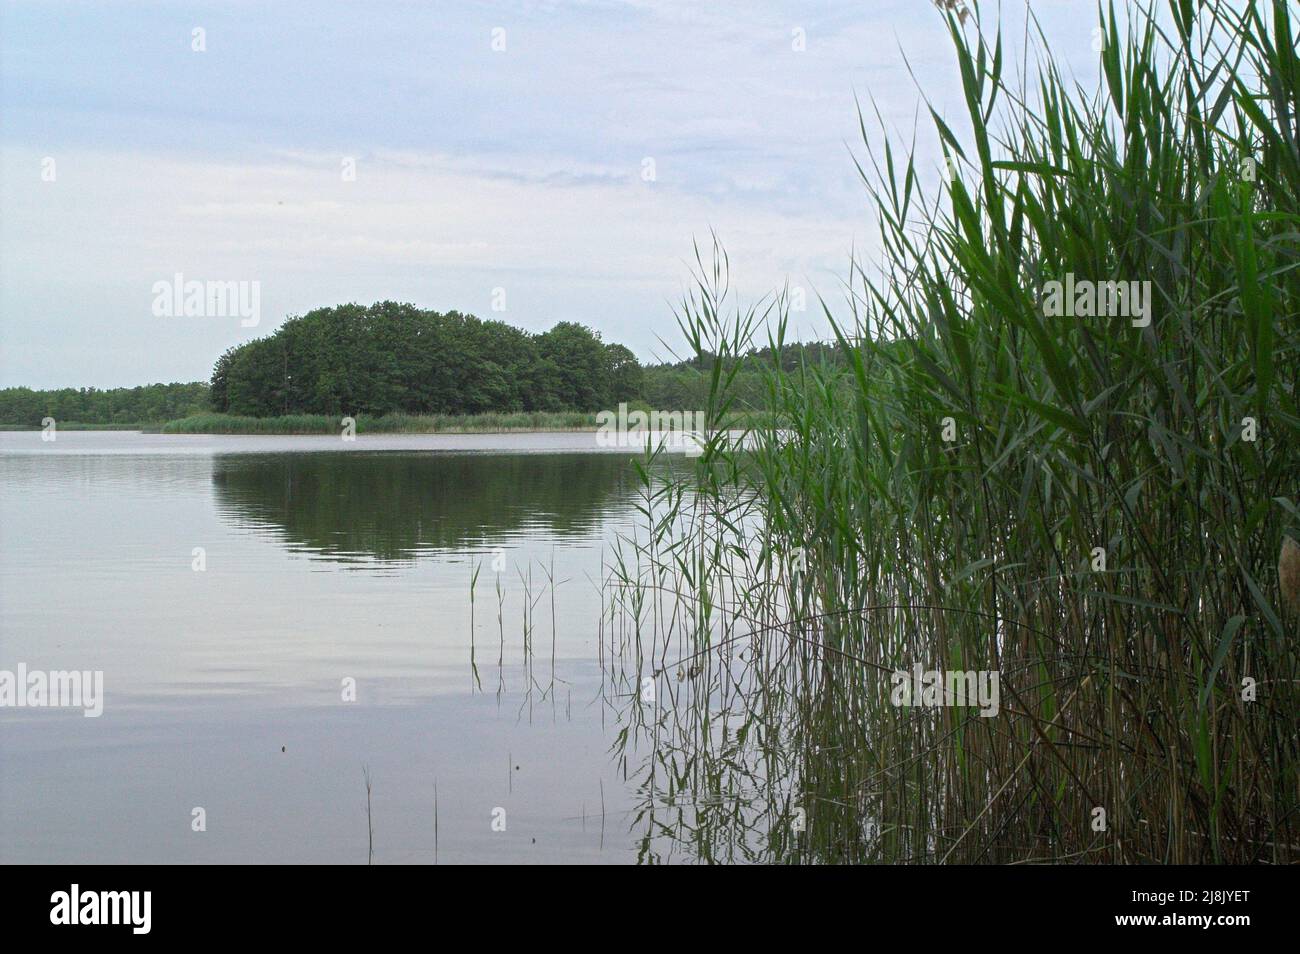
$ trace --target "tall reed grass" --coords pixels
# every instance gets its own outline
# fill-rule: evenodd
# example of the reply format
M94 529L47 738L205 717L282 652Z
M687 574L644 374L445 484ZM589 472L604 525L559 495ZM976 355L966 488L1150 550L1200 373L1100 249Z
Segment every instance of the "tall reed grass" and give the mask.
M1300 860L1300 627L1280 594L1276 566L1285 535L1299 537L1300 377L1300 65L1289 4L1173 3L1130 13L1122 31L1113 6L1101 12L1100 94L1090 96L1061 74L1041 38L1025 71L1011 77L1000 29L981 17L946 17L967 108L961 124L932 115L935 138L950 161L938 191L927 194L913 155L864 130L859 169L879 212L880 260L854 262L845 308L825 306L849 366L766 367L770 426L754 429L746 452L717 439L695 466L662 480L644 471L644 526L615 555L605 652L626 665L630 708L619 748L643 788L646 853L667 838L701 859L916 862L1288 863ZM698 355L717 355L708 411L715 422L730 409L729 378L764 327L773 346L785 340L785 297L741 310L730 300L727 257L714 249L678 317ZM890 673L921 663L925 669L994 670L1001 675L1001 714L985 719L969 708L911 709L890 704ZM1070 273L1081 279L1150 282L1152 320L1047 317L1043 286ZM648 676L660 693L635 692Z

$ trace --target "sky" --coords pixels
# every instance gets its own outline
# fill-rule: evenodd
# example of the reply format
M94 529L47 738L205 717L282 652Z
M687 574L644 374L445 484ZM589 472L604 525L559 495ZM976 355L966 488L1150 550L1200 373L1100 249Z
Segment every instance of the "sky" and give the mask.
M850 254L870 259L876 246L875 215L852 158L865 156L854 97L872 111L867 128L875 143L915 144L921 169L938 180L939 154L925 102L960 129L963 108L947 27L929 0L866 0L814 3L591 0L569 3L85 2L0 2L0 386L120 386L206 379L224 349L271 332L288 317L346 302L407 301L438 311L458 310L540 332L563 320L579 321L651 362L684 353L673 310L690 284L694 242L724 244L741 304L786 286L803 289L809 310L791 315L795 338L825 338L815 296L841 303ZM1033 9L1059 63L1084 83L1096 82L1095 4L1081 0L1041 0ZM237 315L159 315L155 284L182 281L258 283L258 323ZM1027 8L1010 2L1001 13L1012 63L1019 61Z

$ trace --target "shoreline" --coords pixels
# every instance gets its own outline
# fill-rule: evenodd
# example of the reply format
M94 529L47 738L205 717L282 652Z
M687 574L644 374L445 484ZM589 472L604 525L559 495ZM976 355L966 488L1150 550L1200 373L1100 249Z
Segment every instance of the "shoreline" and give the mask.
M166 424L136 425L87 425L70 424L57 426L60 432L121 432L178 436L244 436L248 437L267 436L326 436L334 432L300 429L244 431L232 430L166 430ZM452 427L433 429L365 429L358 426L357 435L378 436L382 435L459 434L548 433L597 433L598 427L593 425L572 427ZM44 429L39 426L0 424L0 433L37 433Z
M262 418L209 413L162 421L105 424L76 422L55 422L55 429L64 432L123 431L170 435L299 436L336 435L346 430L345 420L356 435L457 434L598 433L601 429L597 412L561 412L488 412L466 415L414 415L396 414L377 416L286 415ZM762 415L734 411L723 426L742 429L761 423ZM21 432L38 432L44 429L41 425L0 423L0 431Z

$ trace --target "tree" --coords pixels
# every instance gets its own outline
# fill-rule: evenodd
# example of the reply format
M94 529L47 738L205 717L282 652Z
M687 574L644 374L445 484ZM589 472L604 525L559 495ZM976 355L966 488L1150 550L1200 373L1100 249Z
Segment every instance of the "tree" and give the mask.
M341 414L432 413L471 413L518 410L596 410L636 396L641 368L630 351L619 344L603 345L599 336L583 325L562 321L543 334L532 335L506 324L456 312L440 313L386 300L367 307L355 304L316 310L288 320L270 336L233 348L217 360L211 384L214 406L234 414L264 416L291 413Z
M623 345L615 343L605 345L606 373L609 384L609 393L605 405L613 405L622 402L635 400L641 396L644 382L643 370L633 353Z

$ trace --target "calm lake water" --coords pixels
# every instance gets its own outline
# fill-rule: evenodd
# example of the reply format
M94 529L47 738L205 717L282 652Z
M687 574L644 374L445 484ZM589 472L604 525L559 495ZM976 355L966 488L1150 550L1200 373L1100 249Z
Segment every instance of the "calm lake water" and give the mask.
M363 770L370 774L374 862L635 862L638 837L631 828L636 795L612 749L618 717L601 674L599 581L609 542L633 526L636 485L628 450L599 452L593 434L453 435L357 438L173 436L115 432L61 432L53 443L25 432L0 434L0 670L103 670L105 706L97 719L70 708L0 708L0 861L82 863L367 862L370 846ZM525 610L531 615L532 653L524 653ZM206 831L191 830L196 807L205 814Z

